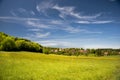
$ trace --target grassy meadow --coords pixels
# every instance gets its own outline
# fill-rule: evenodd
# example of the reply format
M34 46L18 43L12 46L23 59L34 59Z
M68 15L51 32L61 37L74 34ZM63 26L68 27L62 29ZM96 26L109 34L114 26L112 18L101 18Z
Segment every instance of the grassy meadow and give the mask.
M53 55L53 54L48 55L36 53L28 52L0 52L0 80L120 80L120 56L110 56L96 57L90 56L87 57L83 56L77 56L79 57L73 56Z

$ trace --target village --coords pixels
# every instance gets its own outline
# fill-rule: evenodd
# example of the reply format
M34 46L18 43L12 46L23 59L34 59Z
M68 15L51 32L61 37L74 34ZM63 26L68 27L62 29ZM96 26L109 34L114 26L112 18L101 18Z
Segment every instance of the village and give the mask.
M90 49L76 48L54 48L48 47L44 47L43 49L43 53L48 54L57 54L62 55L60 54L66 55L70 55L68 56L75 55L79 56L80 55L84 55L89 56L87 55L92 54L96 56L103 56L116 55L120 55L120 49Z

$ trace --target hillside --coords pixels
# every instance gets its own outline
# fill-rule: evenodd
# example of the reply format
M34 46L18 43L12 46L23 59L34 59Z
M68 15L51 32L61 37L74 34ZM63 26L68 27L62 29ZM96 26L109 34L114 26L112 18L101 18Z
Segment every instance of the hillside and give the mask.
M20 38L11 36L2 32L0 32L0 50L5 51L27 51L38 52L42 52L42 46L39 44L31 41L27 39Z

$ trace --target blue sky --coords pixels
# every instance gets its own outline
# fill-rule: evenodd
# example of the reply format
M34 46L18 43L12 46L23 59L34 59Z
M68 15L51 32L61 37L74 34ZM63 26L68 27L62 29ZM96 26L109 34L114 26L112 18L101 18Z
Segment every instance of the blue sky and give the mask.
M18 37L26 38L39 43L43 45L43 46L60 47L65 48L63 47L88 48L120 48L120 0L0 0L0 32L4 32L11 35Z

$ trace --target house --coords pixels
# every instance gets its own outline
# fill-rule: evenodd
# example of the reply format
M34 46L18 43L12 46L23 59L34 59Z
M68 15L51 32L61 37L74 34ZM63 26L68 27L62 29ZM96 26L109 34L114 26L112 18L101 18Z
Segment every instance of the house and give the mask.
M117 53L120 55L120 52Z
M108 54L108 52L104 52L104 55L107 56Z
M57 48L54 52L58 52Z

